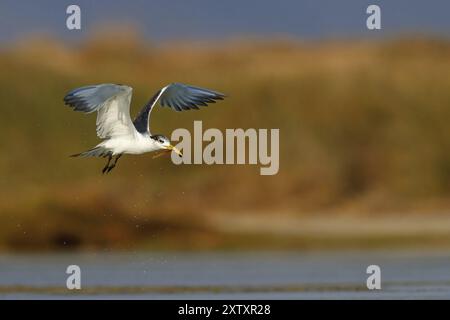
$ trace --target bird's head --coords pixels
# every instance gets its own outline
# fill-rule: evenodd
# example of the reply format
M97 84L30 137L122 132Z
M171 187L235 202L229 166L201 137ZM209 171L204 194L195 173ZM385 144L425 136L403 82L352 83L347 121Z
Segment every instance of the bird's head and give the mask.
M181 157L182 157L182 155L181 151L171 144L169 139L165 136L164 135L156 134L157 135L152 135L151 138L152 139L156 142L157 145L160 149L165 150L173 151Z

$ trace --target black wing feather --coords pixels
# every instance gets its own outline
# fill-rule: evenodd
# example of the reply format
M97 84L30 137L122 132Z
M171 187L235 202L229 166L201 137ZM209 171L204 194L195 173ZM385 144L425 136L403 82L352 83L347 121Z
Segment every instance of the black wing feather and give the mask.
M149 132L149 124L151 112L159 96L159 102L162 107L168 107L176 111L195 110L208 105L208 103L214 103L218 100L224 100L225 95L219 92L189 85L178 83L173 83L158 91L141 110L136 118L133 122L138 132L142 133Z

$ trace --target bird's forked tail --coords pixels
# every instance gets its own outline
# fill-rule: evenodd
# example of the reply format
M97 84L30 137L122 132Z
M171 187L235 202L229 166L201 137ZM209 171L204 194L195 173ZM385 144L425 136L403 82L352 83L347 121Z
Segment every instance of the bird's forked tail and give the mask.
M87 151L76 154L70 155L70 157L105 157L112 156L112 152L106 148L97 146Z

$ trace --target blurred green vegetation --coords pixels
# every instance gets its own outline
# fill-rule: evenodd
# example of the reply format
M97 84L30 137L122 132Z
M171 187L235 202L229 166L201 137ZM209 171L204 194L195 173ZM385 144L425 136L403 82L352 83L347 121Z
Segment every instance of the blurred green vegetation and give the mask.
M142 42L140 37L131 34L117 37L103 35L77 45L66 45L50 39L30 39L0 50L0 96L2 115L0 119L0 142L2 153L0 160L0 249L111 248L129 249L142 246L186 248L221 247L222 235L208 218L216 214L227 215L229 220L243 212L255 215L288 213L294 217L320 213L324 214L347 213L378 215L387 213L448 212L450 187L450 41L440 39L408 38L374 42L354 41L302 42L283 39L264 40L236 40L221 44L193 43L174 43L158 46ZM227 100L198 111L177 113L162 108L153 113L152 131L170 136L173 129L183 127L192 130L194 120L203 120L203 128L280 128L280 172L274 176L259 176L259 165L194 165L174 166L167 156L152 160L152 155L124 156L110 175L101 175L104 159L74 159L67 156L87 149L98 143L95 133L95 116L75 113L61 102L67 91L80 86L107 82L133 86L132 115L161 87L172 82L182 82L217 90L228 94Z

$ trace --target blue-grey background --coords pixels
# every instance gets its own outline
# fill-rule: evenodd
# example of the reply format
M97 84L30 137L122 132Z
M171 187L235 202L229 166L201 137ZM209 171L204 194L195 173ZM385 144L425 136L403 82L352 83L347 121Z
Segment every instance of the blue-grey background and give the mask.
M269 37L273 35L310 39L318 39L338 37L387 37L400 34L432 34L447 36L450 32L450 2L445 0L424 1L420 0L391 0L387 1L365 0L285 0L281 1L261 0L230 0L226 1L192 0L188 1L174 0L170 1L158 0L147 1L143 0L125 1L87 0L69 1L41 0L37 6L35 1L27 0L18 1L10 0L1 0L0 5L0 42L8 42L29 34L42 33L51 34L65 40L76 40L87 36L100 27L106 28L110 25L128 25L138 29L146 37L156 42L177 39L219 40L240 36ZM379 4L382 10L382 32L370 32L365 28L366 9L369 4ZM69 4L78 4L82 11L82 31L72 32L65 29L66 9Z

